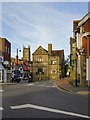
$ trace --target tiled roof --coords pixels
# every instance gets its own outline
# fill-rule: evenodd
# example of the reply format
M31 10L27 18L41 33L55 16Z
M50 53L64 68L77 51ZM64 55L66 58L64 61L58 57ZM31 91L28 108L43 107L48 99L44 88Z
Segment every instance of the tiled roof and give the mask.
M64 54L64 50L53 50L52 53L52 55L57 56L62 56L60 55Z

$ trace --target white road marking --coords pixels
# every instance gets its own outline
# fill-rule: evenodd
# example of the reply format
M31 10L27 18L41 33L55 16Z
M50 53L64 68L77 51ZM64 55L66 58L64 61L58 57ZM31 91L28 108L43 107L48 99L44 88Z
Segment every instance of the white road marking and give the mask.
M90 118L90 116L80 114L71 112L64 111L56 109L45 107L31 104L25 104L23 105L14 106L10 106L12 110L13 109L27 108L34 108L35 109L47 111L56 113L65 114L67 115L80 117L85 118Z
M35 82L38 84L40 82Z
M56 87L56 86L44 85L39 85L37 86L46 87Z
M0 111L3 110L2 106L1 108L0 106Z
M27 85L24 86L35 86L46 87L56 87L56 85L48 85L40 84L42 85L32 84L31 83Z
M35 84L27 84L29 85L25 85L28 86L33 86Z
M0 89L0 93L1 92L4 90Z

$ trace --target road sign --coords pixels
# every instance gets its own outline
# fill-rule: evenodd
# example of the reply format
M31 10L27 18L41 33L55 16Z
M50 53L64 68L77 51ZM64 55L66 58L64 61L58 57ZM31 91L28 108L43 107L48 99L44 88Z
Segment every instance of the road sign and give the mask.
M0 55L0 62L3 62L3 57L4 56Z

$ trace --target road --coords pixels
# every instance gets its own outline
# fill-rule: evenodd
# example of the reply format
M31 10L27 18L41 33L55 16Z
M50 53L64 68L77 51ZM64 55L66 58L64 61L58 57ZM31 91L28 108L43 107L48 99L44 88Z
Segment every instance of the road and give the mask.
M88 116L88 96L85 96L74 94L69 93L64 91L57 87L53 81L44 81L40 82L36 82L26 83L25 82L21 84L22 83L18 83L11 85L3 85L2 89L4 90L0 92L1 95L2 93L2 107L1 105L0 110L2 113L2 118L78 118L87 118Z

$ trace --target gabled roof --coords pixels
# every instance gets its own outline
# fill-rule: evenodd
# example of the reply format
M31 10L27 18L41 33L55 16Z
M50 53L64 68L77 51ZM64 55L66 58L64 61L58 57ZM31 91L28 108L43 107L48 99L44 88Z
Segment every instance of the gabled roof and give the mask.
M82 26L82 24L86 22L90 17L90 12L87 12L89 13L85 15L81 20L78 25L78 26Z
M34 55L35 53L35 55L48 54L48 51L46 50L41 46L39 46L32 55Z
M62 56L60 55L64 54L64 50L53 50L52 53L53 56Z

